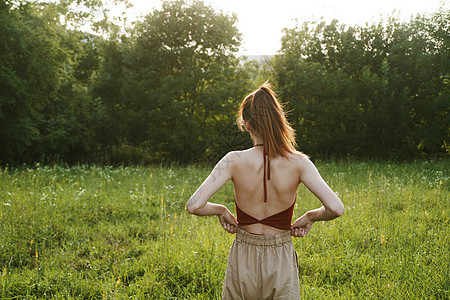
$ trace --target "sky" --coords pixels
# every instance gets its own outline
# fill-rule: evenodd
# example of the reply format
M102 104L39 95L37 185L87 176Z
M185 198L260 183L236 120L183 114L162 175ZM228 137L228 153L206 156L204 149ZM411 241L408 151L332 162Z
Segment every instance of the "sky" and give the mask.
M241 48L238 54L243 55L268 55L275 54L281 47L282 28L293 28L297 21L300 25L303 21L323 19L328 22L336 18L342 23L350 25L363 25L367 23L377 23L383 17L393 14L404 20L408 20L412 15L437 12L440 6L450 10L449 0L334 0L278 0L274 1L262 0L204 0L203 2L211 6L216 10L229 14L233 12L237 14L238 18L237 27L243 36ZM153 10L161 8L161 0L130 0L134 6L128 15L132 18L147 14Z

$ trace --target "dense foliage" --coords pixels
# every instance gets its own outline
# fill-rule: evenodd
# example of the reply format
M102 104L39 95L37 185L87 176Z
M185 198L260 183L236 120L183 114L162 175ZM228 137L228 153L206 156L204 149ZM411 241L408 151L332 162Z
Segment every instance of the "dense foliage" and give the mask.
M79 159L85 154L97 149L101 146L96 137L96 132L102 119L106 117L98 100L91 97L90 90L93 72L98 68L99 59L94 44L95 37L82 32L66 30L60 23L58 7L54 5L44 5L40 6L27 3L16 6L9 1L0 3L0 35L2 39L0 46L0 145L0 158L2 162L40 161L45 156L55 158L59 156L64 159Z
M150 160L166 159L186 162L195 159L195 155L201 152L220 128L234 121L238 100L245 95L247 78L245 72L238 67L238 61L233 55L239 44L239 34L234 24L237 19L216 12L199 2L189 6L180 1L164 3L162 9L149 14L144 20L136 25L130 37L124 38L120 42L110 41L105 44L100 74L94 86L94 95L101 99L110 116L113 120L107 134L109 140L120 147L136 147L148 153Z
M449 153L450 126L448 113L450 100L449 71L449 12L441 11L429 17L417 17L404 24L394 18L366 27L349 27L334 21L329 24L311 22L285 31L281 50L263 75L253 64L242 64L236 56L241 37L236 27L236 16L223 14L198 1L164 1L161 9L155 10L122 33L119 25L107 17L109 1L81 1L69 0L49 3L7 0L0 3L0 164L60 160L71 163L83 162L118 163L122 162L149 163L164 161L190 162L208 157L214 160L228 150L249 145L246 136L237 134L234 124L237 107L242 98L263 80L271 79L291 112L289 116L298 134L298 141L302 150L317 155L387 156L401 158ZM115 2L127 6L128 0ZM95 17L100 10L104 15Z
M338 155L348 154L370 156L409 157L419 152L425 154L450 151L448 143L450 136L450 86L449 82L450 58L450 34L449 29L450 15L449 11L437 13L429 18L419 16L406 23L399 23L394 17L375 25L360 27L350 27L334 21L329 24L322 22L309 22L291 29L286 29L282 42L282 48L274 63L274 71L280 91L292 110L291 119L298 134L299 144L307 151Z
M248 90L248 74L234 55L240 43L240 35L235 27L236 17L218 13L201 2L166 1L160 10L152 12L125 34L118 36L116 28L103 19L102 33L107 28L113 28L108 36L89 34L62 23L60 16L69 10L67 3L49 4L8 1L1 4L0 27L2 39L0 65L1 86L0 111L0 159L4 163L60 159L68 162L93 161L110 163L125 162L157 162L163 160L187 162L194 160L209 145L215 145L214 134L234 121L238 103ZM84 14L75 11L71 22L79 21Z

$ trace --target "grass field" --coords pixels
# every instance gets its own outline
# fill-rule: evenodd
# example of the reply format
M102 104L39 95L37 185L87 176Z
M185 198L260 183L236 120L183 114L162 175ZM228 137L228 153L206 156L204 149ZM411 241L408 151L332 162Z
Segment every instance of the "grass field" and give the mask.
M229 248L234 237L221 229L216 217L197 217L187 214L184 208L185 202L210 171L207 167L81 167L41 166L37 165L31 168L1 169L0 175L0 299L219 299ZM450 160L436 160L411 163L384 163L351 161L329 162L315 162L323 177L341 198L346 208L344 215L333 221L316 223L308 237L293 240L299 259L299 273L302 299L449 299L449 211L450 207L449 180ZM318 207L321 203L301 185L293 217L298 217L309 209ZM234 212L232 184L228 183L211 201L226 204Z

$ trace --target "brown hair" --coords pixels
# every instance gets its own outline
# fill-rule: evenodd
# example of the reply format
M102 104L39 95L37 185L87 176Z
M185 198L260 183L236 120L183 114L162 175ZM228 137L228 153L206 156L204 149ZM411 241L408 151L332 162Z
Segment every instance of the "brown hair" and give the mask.
M244 131L243 121L248 122L254 134L260 137L263 141L266 152L270 157L275 157L279 155L283 157L287 157L287 153L296 153L295 132L287 120L282 106L276 96L269 83L266 82L255 91L249 94L243 101L240 106L239 111L238 124L240 129Z

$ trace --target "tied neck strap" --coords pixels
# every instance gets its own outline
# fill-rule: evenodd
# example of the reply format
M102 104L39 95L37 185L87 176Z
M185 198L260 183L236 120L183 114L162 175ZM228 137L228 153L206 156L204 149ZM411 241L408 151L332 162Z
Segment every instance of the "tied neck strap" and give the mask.
M267 195L266 176L266 150L264 146L264 144L256 144L255 147L258 146L263 146L263 151L264 169L264 176L263 180L264 192L264 202L267 202ZM270 180L270 157L268 157L267 160L267 180Z

